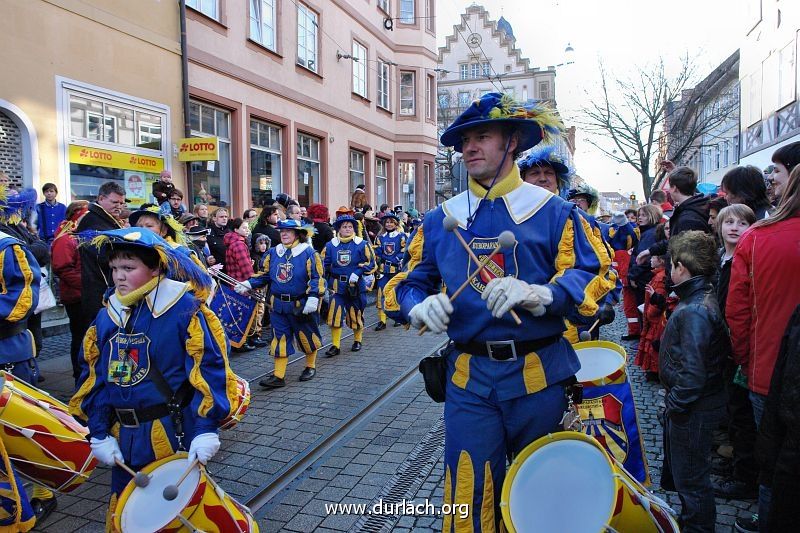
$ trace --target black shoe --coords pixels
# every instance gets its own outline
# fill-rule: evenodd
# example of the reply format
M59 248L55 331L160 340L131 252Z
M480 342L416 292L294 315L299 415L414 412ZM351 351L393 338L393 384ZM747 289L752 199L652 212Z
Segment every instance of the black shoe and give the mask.
M232 347L231 350L234 353L246 353L250 351L255 348L253 348L249 347L247 343L246 343L239 347Z
M746 533L759 533L759 521L758 514L754 514L749 518L737 518L735 522L735 530L739 532Z
M621 337L621 340L626 341L636 340L640 339L640 335L638 334L626 334Z
M352 352L356 352L360 351L362 347L362 343L358 341L354 341L356 342L353 342L351 349Z
M653 383L658 383L659 381L659 374L656 372L653 372L649 371L645 373L646 382Z
M267 341L259 339L260 338L255 338L250 341L250 343L256 348L261 348L265 347L269 344Z
M756 486L748 484L738 480L732 479L726 479L719 482L714 482L713 487L715 496L722 498L740 500L753 500L757 498L758 490Z
M32 499L30 503L36 517L36 524L39 525L46 520L57 507L57 502L55 497L44 499L44 500L37 498Z
M285 387L286 383L284 378L278 378L273 375L266 378L260 380L259 385L267 390Z
M403 325L400 323L401 322L395 321L393 325L393 327L398 327Z
M730 477L732 473L732 461L728 458L723 457L714 455L716 456L712 456L711 469L712 474L725 477Z
M249 340L245 343L244 347L249 351L255 350L255 349L259 347L253 340Z
M379 322L377 326L374 329L374 331L381 331L385 329L387 327L385 322Z
M299 381L309 381L314 378L317 369L313 368L306 367L301 374L299 378Z
M325 353L326 358L327 357L331 357L336 356L340 354L340 349L337 347L332 345Z

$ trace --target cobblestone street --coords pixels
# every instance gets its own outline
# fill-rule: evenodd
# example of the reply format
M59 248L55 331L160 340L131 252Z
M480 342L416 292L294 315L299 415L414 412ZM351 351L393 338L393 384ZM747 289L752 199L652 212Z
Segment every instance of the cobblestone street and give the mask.
M291 467L311 449L331 435L337 435L332 445L255 513L262 532L353 531L439 531L442 520L435 516L361 516L357 514L332 514L326 505L347 504L373 505L378 501L401 500L441 506L444 474L442 463L443 441L442 404L433 403L425 393L421 376L416 372L374 412L339 435L335 432L355 414L445 341L444 336L420 335L391 327L377 334L368 327L362 353L349 353L350 338L344 337L342 356L318 361L319 374L311 383L296 382L302 364L289 365L287 388L266 393L257 386L258 379L273 366L262 350L232 356L233 370L251 382L253 398L245 419L234 429L222 434L222 448L207 469L229 494L244 502ZM71 494L59 496L59 509L37 531L102 531L107 500L110 471L99 467L90 480ZM628 369L637 403L638 416L654 488L658 488L662 456L661 429L657 419L661 398L658 385L646 383L638 367L631 365ZM70 387L67 335L47 338L40 363L47 380L41 385L61 398L68 398ZM717 500L718 532L731 532L734 519L755 510L754 502ZM624 332L624 317L602 330L602 338L616 342ZM655 491L679 510L677 494ZM376 322L374 309L367 310L367 324ZM623 343L632 359L636 343ZM324 342L329 342L329 329L323 328Z

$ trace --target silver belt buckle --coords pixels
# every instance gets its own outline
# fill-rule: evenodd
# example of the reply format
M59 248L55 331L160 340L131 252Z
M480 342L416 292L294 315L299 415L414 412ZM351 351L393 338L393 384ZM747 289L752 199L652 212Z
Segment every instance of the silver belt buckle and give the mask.
M280 301L285 302L291 302L291 295L283 294L281 294L280 297Z
M135 409L116 409L117 417L122 427L131 428L138 428L140 425L138 418L136 414Z
M518 359L514 342L513 340L508 340L504 341L498 341L486 342L487 352L490 360L501 362L515 361ZM494 351L501 346L510 346L510 356L502 358L495 357Z

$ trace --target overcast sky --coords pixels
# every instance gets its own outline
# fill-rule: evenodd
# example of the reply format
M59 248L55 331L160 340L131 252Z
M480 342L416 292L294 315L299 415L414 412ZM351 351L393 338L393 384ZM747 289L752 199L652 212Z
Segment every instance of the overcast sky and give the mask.
M672 66L677 65L680 55L686 51L697 60L702 79L739 47L744 33L739 16L743 13L745 0L672 0L668 2L648 0L485 0L480 3L488 12L493 21L503 16L511 23L516 39L516 45L531 62L532 67L554 65L564 62L564 50L569 42L575 50L574 64L557 68L556 95L558 106L567 116L586 99L585 90L592 94L597 85L598 67L601 61L610 73L622 78L635 71L635 66L655 61L661 56ZM633 191L641 198L642 188L638 174L630 166L618 164L585 142L587 136L579 131L577 135L576 165L578 173L600 191L620 191L626 195ZM453 25L460 22L460 16L471 3L460 0L437 0L437 39L440 46L453 31Z

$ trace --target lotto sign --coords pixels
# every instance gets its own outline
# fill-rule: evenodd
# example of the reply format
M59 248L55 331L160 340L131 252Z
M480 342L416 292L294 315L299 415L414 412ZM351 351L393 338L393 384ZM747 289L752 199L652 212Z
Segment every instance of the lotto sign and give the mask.
M217 137L208 137L204 138L184 138L179 140L179 153L178 157L179 161L215 161L219 160L219 143Z
M164 162L163 158L140 155L88 147L77 145L70 145L69 150L69 163L113 168L158 174L164 167Z

